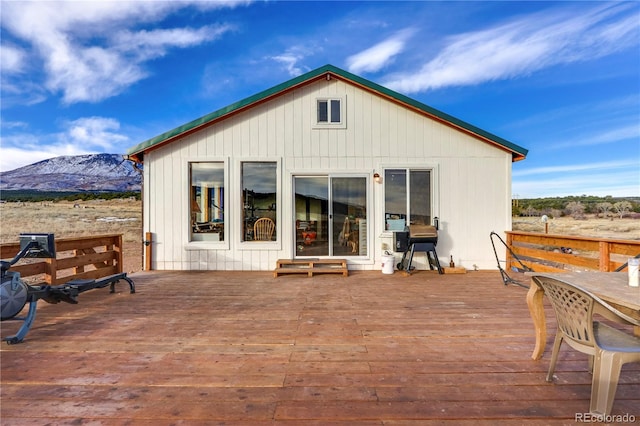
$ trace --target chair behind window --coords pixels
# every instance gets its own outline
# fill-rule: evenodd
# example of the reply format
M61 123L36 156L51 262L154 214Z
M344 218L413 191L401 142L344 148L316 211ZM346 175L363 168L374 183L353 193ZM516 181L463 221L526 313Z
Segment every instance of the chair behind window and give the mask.
M265 217L257 220L254 224L254 239L258 241L271 241L273 234L275 230L275 224L273 220Z

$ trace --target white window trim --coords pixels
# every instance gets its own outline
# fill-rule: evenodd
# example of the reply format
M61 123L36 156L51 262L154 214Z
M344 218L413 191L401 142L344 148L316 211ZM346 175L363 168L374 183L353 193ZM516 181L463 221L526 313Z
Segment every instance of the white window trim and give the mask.
M314 121L313 129L346 129L346 96L341 97L339 96L325 96L323 97L317 97L313 105L314 109L313 113ZM329 105L328 117L330 121L331 114L330 105L332 100L336 100L340 101L340 122L336 123L328 121L327 123L322 122L318 122L318 114L317 110L319 101L327 101Z
M374 228L376 219L373 214L375 206L375 190L372 178L369 171L364 169L355 169L351 172L337 171L333 172L331 171L315 169L301 170L290 170L288 174L289 196L293 198L294 184L295 177L316 177L320 176L344 178L366 178L367 196L367 240L368 244L367 251L367 255L350 256L348 262L355 265L371 265L375 264L375 251L374 247L378 240L374 236ZM295 257L296 236L293 231L290 235L291 258ZM295 219L295 203L291 203L290 207L290 217ZM337 256L317 256L320 258L326 258L331 259ZM293 223L287 226L293 226Z
M440 217L440 205L439 164L405 164L380 164L381 176L385 177L387 169L396 169L419 170L430 171L431 173L432 187L431 200L430 200L432 208L432 218L436 217ZM379 214L381 219L378 226L382 227L382 235L390 234L394 233L385 229L385 189L386 187L383 181L382 185L381 206L380 204L381 211Z
M241 241L241 232L243 225L242 220L242 216L239 205L234 208L235 213L232 218L233 225L232 239L233 237L238 250L282 250L282 194L282 162L280 157L275 158L269 157L261 158L251 157L235 159L233 164L234 168L234 179L232 183L234 194L242 194L242 163L253 162L276 162L276 241Z
M230 246L229 239L231 222L228 214L225 211L224 220L224 241L191 241L191 226L188 219L190 216L190 164L195 163L216 162L223 163L225 188L224 201L225 206L229 205L229 161L229 157L189 157L184 160L182 175L186 177L186 181L181 190L183 191L182 204L183 220L186 238L185 250L229 250Z

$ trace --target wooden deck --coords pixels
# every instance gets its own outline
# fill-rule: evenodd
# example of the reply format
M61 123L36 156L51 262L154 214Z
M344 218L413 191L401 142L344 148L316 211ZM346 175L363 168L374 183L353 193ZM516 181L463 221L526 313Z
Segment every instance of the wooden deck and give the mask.
M553 332L542 361L530 360L535 338L522 287L503 285L498 272L483 271L448 275L419 270L410 276L352 271L348 277L332 275L277 277L268 272L153 272L132 274L138 293L129 295L126 283L119 284L117 295L103 288L79 295L79 305L41 303L34 327L21 345L1 345L1 425L89 424L110 425L463 425L574 425L575 414L588 411L591 379L586 357L565 347L561 353L554 384L545 383ZM640 420L640 364L625 364L612 414L629 414ZM2 322L2 337L13 333L20 323ZM548 310L548 329L555 329L553 312Z

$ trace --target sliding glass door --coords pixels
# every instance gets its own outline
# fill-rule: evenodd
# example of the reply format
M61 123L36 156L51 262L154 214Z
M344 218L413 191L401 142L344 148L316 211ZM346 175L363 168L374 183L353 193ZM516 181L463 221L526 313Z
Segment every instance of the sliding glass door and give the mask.
M367 177L318 176L295 176L294 180L295 214L295 257L335 256L339 257L352 256L367 256Z
M346 256L367 256L367 210L366 177L336 177L331 179L332 199L332 255L341 257Z
M328 176L314 176L312 177L294 177L295 229L295 253L297 257L304 256L329 256L329 205Z

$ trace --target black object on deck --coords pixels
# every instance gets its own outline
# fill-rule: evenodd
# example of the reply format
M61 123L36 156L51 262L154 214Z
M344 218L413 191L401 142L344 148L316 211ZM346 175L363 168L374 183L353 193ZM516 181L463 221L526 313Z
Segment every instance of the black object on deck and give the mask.
M435 226L419 225L409 225L409 237L408 246L403 255L401 262L397 264L398 270L405 270L409 272L415 268L411 266L414 253L417 251L426 253L429 264L431 270L438 270L439 274L443 274L444 272L439 262L436 249L438 238L438 232Z
M61 285L28 285L21 278L20 273L8 270L21 258L38 257L55 257L55 247L53 234L20 234L21 251L10 261L0 261L1 271L0 296L0 317L1 321L10 320L22 320L23 324L15 335L2 338L9 344L21 343L29 331L36 317L37 302L41 299L49 303L55 304L61 301L72 304L78 304L77 297L80 293L97 288L102 288L110 285L111 293L115 293L115 284L122 279L129 284L130 293L135 293L135 283L124 273L115 274L99 279L76 279ZM28 302L29 309L25 318L17 316L23 309Z
M498 268L500 272L505 286L510 283L526 288L530 287L512 278L501 266L494 240L494 237L498 239L505 247L512 257L521 267L512 266L512 270L515 272L535 272L523 263L505 242L498 234L492 231L490 234L490 237L493 249L496 259Z

